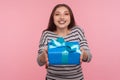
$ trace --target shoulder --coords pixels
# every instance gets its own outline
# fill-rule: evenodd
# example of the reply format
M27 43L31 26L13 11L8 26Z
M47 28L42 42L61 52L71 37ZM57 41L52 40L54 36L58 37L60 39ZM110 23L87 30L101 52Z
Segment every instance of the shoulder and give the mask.
M51 31L44 30L42 33L42 36L52 35L56 35Z
M82 33L84 33L84 31L82 27L77 25L75 26L70 30L75 31Z
M57 36L54 32L45 30L42 32L41 38L44 39L46 39L57 38Z

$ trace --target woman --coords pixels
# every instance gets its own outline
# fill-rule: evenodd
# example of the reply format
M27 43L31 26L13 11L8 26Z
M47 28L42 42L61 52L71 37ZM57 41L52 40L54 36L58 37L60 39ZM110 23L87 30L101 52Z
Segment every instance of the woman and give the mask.
M48 65L47 48L47 44L51 39L55 39L59 37L63 37L65 40L66 41L78 41L80 44L80 49L82 53L80 58L81 60L79 61L84 62L90 62L90 61L92 57L92 56L89 49L87 42L85 38L84 33L82 29L80 27L76 26L73 14L71 9L68 5L64 4L59 4L55 6L51 14L49 22L48 27L47 29L43 31L40 42L39 48L38 55L37 59L38 63L40 66L47 65L47 71L46 80L84 80L83 74L82 71L81 64L79 65L52 65L54 66Z

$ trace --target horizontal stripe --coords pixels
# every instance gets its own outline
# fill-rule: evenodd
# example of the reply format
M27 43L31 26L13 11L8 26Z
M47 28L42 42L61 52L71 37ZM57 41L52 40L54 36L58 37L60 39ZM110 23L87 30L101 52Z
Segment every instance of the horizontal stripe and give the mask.
M49 67L53 67L60 68L71 67L69 68L76 67L82 67L79 65L53 65L51 66L51 64Z
M76 78L83 79L83 74L78 75L66 76L61 75L63 76L58 75L54 75L51 74L47 75L47 77L52 76L50 77L55 77L63 79L73 79L74 80L76 79L79 80Z
M68 73L60 75L58 74L54 74L48 71L48 75L50 75L61 76L65 77L66 76L74 76L78 75L78 76L82 74L82 72L71 73L71 74Z
M48 67L49 70L58 71L71 71L72 69L72 71L76 70L80 70L81 67L80 66L74 67L64 67L60 68L56 67L51 66L53 67Z

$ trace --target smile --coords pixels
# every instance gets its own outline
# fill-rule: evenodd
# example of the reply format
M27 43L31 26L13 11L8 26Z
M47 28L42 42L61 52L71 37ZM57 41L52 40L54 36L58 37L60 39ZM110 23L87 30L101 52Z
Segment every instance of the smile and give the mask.
M65 24L67 22L62 20L57 22L60 24Z

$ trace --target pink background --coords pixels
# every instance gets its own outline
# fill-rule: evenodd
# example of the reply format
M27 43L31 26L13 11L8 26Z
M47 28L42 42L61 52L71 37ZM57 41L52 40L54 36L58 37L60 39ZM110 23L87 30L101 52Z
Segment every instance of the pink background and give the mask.
M83 27L85 32L86 37L88 41L93 57L92 61L89 63L83 63L82 65L85 78L85 80L120 80L120 46L120 0L0 0L0 80L44 80L44 79L46 72L45 67L39 67L36 61L37 54L40 37L42 30L43 30L47 27L48 21L51 11L56 4L61 3L65 3L69 5L72 8L77 24Z

